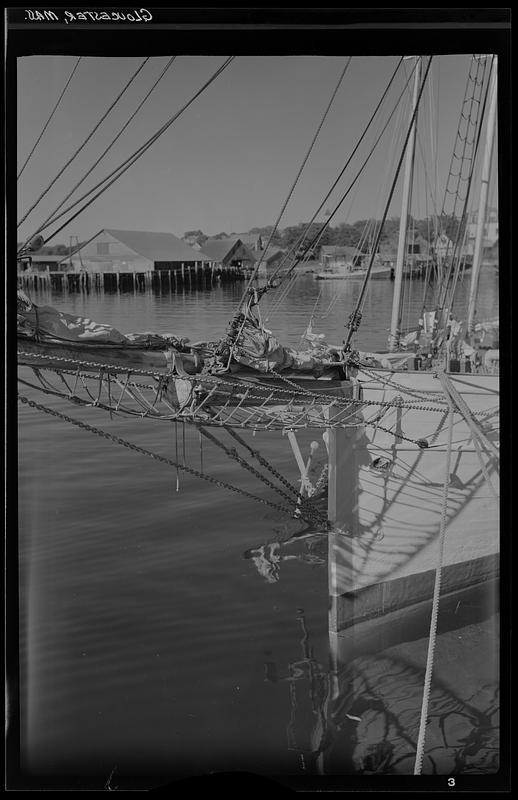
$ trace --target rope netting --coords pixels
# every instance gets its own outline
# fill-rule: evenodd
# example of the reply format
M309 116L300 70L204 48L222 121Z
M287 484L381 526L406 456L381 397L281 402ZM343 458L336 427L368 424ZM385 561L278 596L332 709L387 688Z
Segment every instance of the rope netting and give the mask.
M22 386L39 391L47 395L66 399L77 405L96 407L114 414L160 420L184 420L220 427L227 426L256 430L292 430L308 428L325 429L336 427L374 426L384 431L379 422L388 411L395 409L401 412L413 410L443 414L446 402L442 394L436 397L431 393L419 393L394 384L401 395L392 399L365 399L349 396L351 387L344 389L339 381L321 380L322 387L304 388L304 379L297 381L280 373L263 375L259 378L226 376L176 374L37 354L19 351L19 365L30 368L33 376L19 375L19 382ZM408 440L421 447L421 440Z

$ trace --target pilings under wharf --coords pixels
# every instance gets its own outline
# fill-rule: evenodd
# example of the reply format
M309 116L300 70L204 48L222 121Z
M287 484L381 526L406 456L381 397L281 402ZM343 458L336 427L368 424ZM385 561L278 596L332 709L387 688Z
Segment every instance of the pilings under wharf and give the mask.
M149 290L161 292L173 292L199 288L210 289L219 284L240 281L247 276L241 268L234 266L220 266L212 265L200 267L183 267L177 270L156 270L144 272L106 272L27 271L18 273L18 280L23 288L34 290L44 290L53 289L59 291L79 292L93 290L111 292L121 291L126 292L136 292Z

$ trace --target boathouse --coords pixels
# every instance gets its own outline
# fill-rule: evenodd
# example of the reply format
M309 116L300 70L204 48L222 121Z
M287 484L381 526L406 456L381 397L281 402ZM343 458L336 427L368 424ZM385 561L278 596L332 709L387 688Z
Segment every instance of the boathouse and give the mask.
M109 229L103 229L87 242L72 252L70 257L74 270L101 273L115 272L126 273L144 273L156 270L163 271L175 271L183 268L200 267L216 260L207 256L204 252L196 250L171 233Z
M224 239L209 239L204 242L203 247L203 251L210 260L218 262L222 267L238 267L246 270L252 268L257 260L256 256L248 246L243 243L241 239L237 238L226 238Z

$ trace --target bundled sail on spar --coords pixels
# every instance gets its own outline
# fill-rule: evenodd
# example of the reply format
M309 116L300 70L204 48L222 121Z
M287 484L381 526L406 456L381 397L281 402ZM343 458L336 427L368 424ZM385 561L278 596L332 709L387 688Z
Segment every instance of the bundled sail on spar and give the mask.
M415 59L413 111L398 169L406 157L403 197L390 343L388 352L353 351L350 343L360 327L362 302L368 282L376 273L378 245L383 226L379 226L369 262L365 268L360 299L349 323L349 332L346 344L329 344L323 335L312 333L309 327L305 335L305 349L299 350L284 346L262 321L260 313L261 295L278 287L295 273L295 267L319 239L321 232L309 243L297 242L291 263L285 259L261 289L256 282L260 261L225 335L218 340L192 344L179 334L121 333L107 325L22 301L18 310L19 363L63 368L92 374L101 366L96 401L107 408L133 412L137 396L122 392L115 400L109 381L110 371L123 373L132 367L154 378L145 408L148 416L201 420L219 425L231 423L254 429L270 428L331 427L359 424L359 418L378 438L385 427L392 432L389 412L399 411L408 417L411 410L424 414L428 405L435 402L438 411L444 408L445 398L438 399L435 382L429 386L429 376L417 374L442 364L447 369L461 363L464 371L479 375L496 366L497 348L481 349L467 342L462 325L452 317L452 291L458 279L459 242L455 241L454 252L444 254L436 268L438 303L433 311L423 309L422 318L409 335L401 336L401 278L414 156L419 97L425 84L421 79L421 60ZM364 367L403 371L407 389L399 379L357 371ZM419 450L429 434L415 425L413 433L397 440L410 442ZM474 57L477 71L473 82L480 99L485 84L479 75L483 61ZM80 402L81 383L74 380L74 402ZM344 200L346 192L333 212L326 211L326 227ZM478 273L474 261L472 285L476 287ZM479 380L496 386L495 377ZM464 149L462 167L469 159ZM448 210L443 206L441 220ZM471 121L475 130L479 122Z
M429 61L422 79L421 59L415 59L412 113L384 215L385 220L401 168L405 160L403 202L389 346L374 352L361 348L361 321L368 282L376 273L376 241L364 271L359 299L349 321L346 342L333 343L308 326L301 349L283 345L261 317L262 296L288 283L303 255L320 236L282 263L261 287L253 274L226 332L213 341L190 343L182 334L121 333L110 325L38 305L21 295L18 308L19 365L33 367L32 382L21 376L20 385L112 413L197 424L207 429L288 431L301 472L301 488L284 508L321 527L329 542L330 629L337 635L356 623L432 598L437 565L437 544L441 542L442 592L454 592L498 575L498 478L499 402L497 325L475 318L477 284L482 253L480 238L474 254L468 315L465 319L454 304L461 271L462 223L426 278L434 287L411 331L402 331L401 289L420 98L431 66ZM483 220L489 177L496 97L496 59L473 57L469 70L473 92L466 95L480 111L480 116L468 115L470 130L459 133L473 145L460 151L463 169L449 169L465 182L448 185L445 197L455 198L452 206L444 205L439 218L464 216L475 187L476 142L480 142L485 110L488 115L479 216ZM306 428L322 431L328 456L327 526L311 503L316 495L293 433ZM263 569L269 580L276 580L278 570Z

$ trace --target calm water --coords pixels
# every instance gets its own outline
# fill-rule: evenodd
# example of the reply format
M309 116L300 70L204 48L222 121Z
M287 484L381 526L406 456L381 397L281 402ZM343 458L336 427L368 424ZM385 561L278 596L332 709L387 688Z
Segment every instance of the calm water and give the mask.
M412 771L403 733L391 732L389 746L378 733L388 700L381 691L372 699L377 674L395 675L391 703L403 687L415 689L417 717L428 621L408 633L409 644L371 643L366 653L339 662L338 698L330 699L326 540L320 535L286 547L273 577L260 573L249 551L286 539L297 526L279 511L183 474L171 468L21 405L19 409L19 494L22 752L26 772L43 776L98 776L101 788L114 770L113 784L127 776L175 776L237 770L277 776L302 775L322 768L334 774ZM446 710L448 744L436 745L436 771L493 772L496 762L497 665L496 613L490 596L474 601L472 609L450 610L438 643L437 703ZM180 294L40 294L35 301L110 323L122 331L172 332L194 341L222 334L244 286L237 285ZM271 491L210 444L201 449L198 434L187 427L176 436L172 423L120 419L23 389L22 394L173 459L177 446L188 464L230 482L264 499L279 500ZM314 330L328 333L329 342L340 342L361 284L354 282L319 282L304 274L277 310L272 299L263 310L269 325L284 343L297 345L311 314L315 313ZM389 327L392 283L378 279L368 290L361 333L361 349L384 348ZM252 443L295 483L297 475L287 440L279 435L258 434ZM497 313L497 276L492 269L482 275L480 315ZM414 309L408 316L411 325L422 303L422 282L406 283ZM317 760L326 714L335 720L323 762ZM459 683L458 664L468 655L470 668ZM369 699L358 674L371 675ZM306 451L312 437L301 438ZM323 444L316 453L322 464Z

